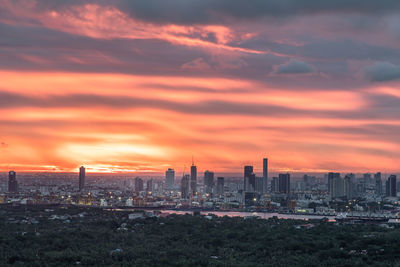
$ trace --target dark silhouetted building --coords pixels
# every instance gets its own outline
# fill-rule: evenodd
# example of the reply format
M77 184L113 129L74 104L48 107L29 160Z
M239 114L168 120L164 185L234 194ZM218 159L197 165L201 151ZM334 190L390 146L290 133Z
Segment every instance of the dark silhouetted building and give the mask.
M190 188L192 196L196 196L197 188L197 168L194 164L194 162L192 162L190 178Z
M151 180L147 180L146 188L146 192L149 193L151 193L153 190L153 179L149 179Z
M167 172L166 170L165 179L166 179L165 182L166 188L167 190L171 190L174 189L174 185L175 181L174 182L175 177L175 173L174 169L168 168Z
M308 175L305 175L303 176L304 190L308 191L311 190L312 185L313 183L313 179L314 181L313 177L312 177Z
M284 174L279 174L279 191L280 193L289 194L290 192L290 174L288 173Z
M344 180L344 193L343 195L348 199L352 199L354 196L354 183L353 183L351 174L347 174L349 175L345 175Z
M343 197L344 193L344 183L341 177L340 178L340 173L337 173L332 172L328 173L328 190L329 196L332 200L333 199L340 197Z
M273 177L271 181L271 191L275 193L278 192L279 192L279 181L278 177Z
M367 173L363 174L364 185L367 186L367 185L371 184L372 178L371 180L371 175L370 173Z
M374 176L375 180L375 193L377 196L381 196L382 194L382 185L381 172L377 172Z
M204 173L204 181L205 191L207 194L211 194L212 193L212 189L214 184L214 173L207 170Z
M244 191L248 191L247 185L248 187L248 179L253 172L253 166L244 166Z
M263 192L261 193L267 193L268 191L268 158L263 158Z
M83 166L82 165L79 169L79 191L82 191L84 189L85 185L85 167Z
M217 180L217 194L219 195L223 195L224 193L224 177L218 177Z
M181 184L181 196L183 199L187 199L189 198L189 194L190 188L189 189L190 181L190 176L187 174L182 177Z
M139 195L140 192L144 190L144 185L143 181L140 177L136 177L135 180L135 189L136 195Z
M396 183L397 178L396 175L390 175L386 182L386 196L391 197L395 197L397 196Z
M264 190L264 177L255 177L255 192L260 193L258 194L263 194Z
M244 166L244 191L247 192L254 192L255 188L255 175L253 172L253 166Z
M18 191L18 183L16 179L16 173L15 171L11 171L9 172L8 187L8 192L13 193L19 192Z

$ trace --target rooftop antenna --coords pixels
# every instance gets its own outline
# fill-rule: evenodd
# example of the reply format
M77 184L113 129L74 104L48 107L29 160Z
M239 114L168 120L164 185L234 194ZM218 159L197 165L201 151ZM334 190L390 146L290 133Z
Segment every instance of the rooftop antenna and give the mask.
M194 166L194 158L192 154L192 166Z

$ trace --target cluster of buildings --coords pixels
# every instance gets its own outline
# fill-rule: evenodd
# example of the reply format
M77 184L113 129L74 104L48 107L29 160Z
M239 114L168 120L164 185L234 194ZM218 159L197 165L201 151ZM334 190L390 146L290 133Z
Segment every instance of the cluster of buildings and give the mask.
M112 206L176 208L197 208L223 210L232 210L253 209L269 211L292 212L297 211L330 213L336 210L351 209L363 210L370 208L370 203L379 203L381 208L384 203L388 209L397 210L397 194L400 187L397 183L396 175L391 175L384 181L381 172L373 174L367 173L360 177L350 173L343 176L339 173L331 172L320 178L309 175L294 178L288 173L281 173L270 178L268 168L268 158L263 158L262 163L262 175L257 176L253 166L243 166L243 177L228 177L216 176L213 171L207 170L200 176L197 167L193 161L190 167L190 173L185 173L177 179L174 169L170 168L166 170L165 177L138 177L134 178L126 177L112 177L108 179L93 174L88 177L84 166L79 168L78 183L70 178L61 178L61 182L50 182L46 179L32 184L29 179L25 179L21 187L17 179L16 172L10 171L8 175L8 186L6 194L0 194L0 203L8 203L17 201L28 204L49 204L53 203L85 205Z
M396 175L390 175L385 182L385 186L383 186L382 177L381 171L374 174L369 173L365 173L361 179L357 179L354 173L347 174L342 178L340 173L329 172L327 176L328 183L327 184L329 196L331 200L342 198L350 199L363 196L366 197L373 197L378 198L383 196L390 197L397 197L397 179Z

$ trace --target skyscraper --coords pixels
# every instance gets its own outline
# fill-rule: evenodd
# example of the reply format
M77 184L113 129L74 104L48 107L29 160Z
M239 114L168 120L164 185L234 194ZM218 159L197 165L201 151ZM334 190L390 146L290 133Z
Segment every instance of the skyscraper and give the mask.
M290 174L288 173L284 174L279 174L279 192L282 193L289 194L290 192Z
M255 189L254 191L258 193L263 194L264 190L264 177L255 177Z
M190 188L192 196L195 196L197 191L197 168L194 164L194 162L192 162L191 170L190 181Z
M349 175L345 175L344 180L344 196L348 199L352 199L354 196L354 183L353 183L351 175L347 174Z
M8 188L8 192L13 193L18 192L18 183L16 179L16 172L14 171L10 171L9 173Z
M275 193L278 192L279 192L279 181L278 177L273 177L271 181L271 191Z
M204 181L205 191L207 194L211 194L214 182L214 172L211 172L207 170L204 173Z
M148 181L147 179L146 187L146 191L147 193L151 193L153 190L153 185L154 187L153 180L154 179L149 179Z
M256 190L256 177L255 173L251 173L245 178L245 182L246 192L255 192Z
M392 197L396 197L397 194L396 185L397 187L396 182L397 178L396 175L390 175L386 182L386 196Z
M268 158L263 158L263 192L261 193L267 193L268 191Z
M343 191L344 193L343 186L344 188L343 182L340 176L340 173L335 173L332 172L328 173L328 192L331 199L335 199L336 198L341 197L344 195ZM349 179L351 179L351 176L349 176Z
M79 169L79 191L82 191L84 189L85 185L85 167L83 166L82 165Z
M175 173L174 169L168 168L168 170L167 170L165 175L166 183L165 181L166 189L168 190L172 190L174 187L174 183Z
M253 166L244 166L244 190L245 192L250 190L250 188L248 188L250 183L250 177L253 172ZM254 192L255 183L253 186L253 190Z
M181 197L184 199L188 199L189 197L189 184L190 176L187 174L182 177L181 184Z
M136 195L139 195L140 192L143 191L144 187L143 189L144 185L143 187L143 181L140 177L136 177L135 180L135 189Z
M224 177L218 177L217 180L217 194L219 195L223 195L224 193Z
M365 173L364 175L363 173L364 185L366 186L370 184L371 182L371 174L369 173Z
M310 190L310 176L308 175L304 175L303 178L304 188L306 191Z
M377 172L374 176L375 180L375 193L377 196L381 196L382 194L382 185L381 172Z

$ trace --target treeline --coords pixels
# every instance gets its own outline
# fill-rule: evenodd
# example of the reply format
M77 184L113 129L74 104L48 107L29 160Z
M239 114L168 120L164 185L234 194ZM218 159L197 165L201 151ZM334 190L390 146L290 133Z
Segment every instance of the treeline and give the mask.
M8 216L1 215L0 226L0 266L71 266L75 265L88 266L364 266L368 265L379 266L394 266L400 264L400 228L388 229L373 225L350 225L338 226L328 222L324 222L306 225L304 221L270 219L269 220L217 217L210 219L190 215L128 220L126 214L112 214L96 210L94 214L88 214L81 218L73 218L69 220L50 220L42 214L37 224L21 223L11 223L6 220Z

